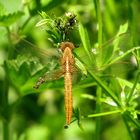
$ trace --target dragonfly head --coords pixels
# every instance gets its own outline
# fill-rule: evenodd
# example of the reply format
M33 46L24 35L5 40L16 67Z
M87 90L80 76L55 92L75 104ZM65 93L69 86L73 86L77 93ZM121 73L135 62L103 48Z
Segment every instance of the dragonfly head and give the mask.
M63 51L66 49L64 48L68 48L67 47L71 49L72 50L75 48L73 44L74 43L68 42L62 42L60 46L60 49Z

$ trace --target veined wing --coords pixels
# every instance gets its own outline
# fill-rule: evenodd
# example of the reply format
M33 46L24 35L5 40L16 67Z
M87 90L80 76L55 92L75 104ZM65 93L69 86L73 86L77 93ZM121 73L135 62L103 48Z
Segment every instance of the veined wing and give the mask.
M86 53L82 52L81 54L78 52L77 51L75 55L76 57L76 65L81 71L83 71L85 75L87 73L86 69L90 69L91 70L96 74L103 77L108 75L109 76L113 77L118 76L124 77L125 76L132 77L132 71L133 71L137 70L136 66L137 68L136 60L132 52L133 52L133 46L131 45L130 38L130 34L128 33L124 33L122 34L116 38L113 38L108 41L108 42L103 44L102 49L103 54L101 60L100 54L97 49L96 47L91 47L90 54L92 57L92 61L87 57L89 56L82 56ZM117 43L113 44L116 40L117 38ZM97 52L92 52L92 50L93 49ZM113 45L117 45L116 44L118 45L114 47ZM98 62L101 61L103 62ZM79 48L80 50L80 47Z
M93 56L92 63L88 63L90 62L88 58L82 53L76 50L83 50L83 48L80 49L80 47L77 49L76 47L75 51L77 51L74 55L78 61L76 61L76 66L80 71L80 72L85 74L86 76L86 67L92 70L94 71L92 72L98 73L102 75L115 75L114 71L113 74L111 72L107 74L104 70L110 68L110 65L112 69L115 66L115 67L119 69L119 74L123 74L131 69L135 68L134 67L134 64L131 62L130 57L126 59L121 60L121 59L111 64L111 65L105 61L103 65L99 66L96 57L97 59L98 52L92 51L96 49L96 47L91 47L90 54ZM52 59L52 57L55 57L58 64L59 62L58 58L62 55L55 49L53 48L50 49L50 48L46 50L38 48L38 47L30 42L23 38L22 38L17 45L18 46L26 50L26 52L30 53L31 55L35 55L42 58L47 62L47 61L49 62L55 59ZM126 42L128 38L129 34L127 33L122 33L124 34L120 34L117 38L114 37L112 38L108 41L103 44L102 49L103 47L103 52L107 52L109 50L110 52L114 52L113 51L112 45L114 44L114 41L119 39L120 46L118 47L122 48L122 51L127 47L122 45L124 44L126 45ZM74 68L74 73L77 73L78 70ZM120 50L116 50L116 52L120 53L121 52L121 48ZM104 53L104 60L106 60L106 58L107 57ZM125 68L123 68L123 73L121 70L125 65ZM108 55L112 55L111 53ZM107 60L107 61L111 61L109 60ZM121 68L121 69L119 68L120 66ZM81 64L78 63L80 62ZM114 65L119 65L117 66ZM45 78L48 79L50 78ZM54 79L53 77L52 79ZM117 73L118 75L118 72Z
M33 40L31 39L23 37L25 36L20 36L15 33L11 33L12 38L15 38L12 40L16 40L14 41L15 47L15 49L18 54L30 55L39 57L43 59L45 59L55 57L59 58L61 55L58 49L49 47L47 46L44 47L44 45L38 46L30 42L29 40Z
M42 84L48 81L56 80L60 78L61 78L64 73L62 69L57 69L59 70L55 70L51 72L47 72L37 80L36 85L35 83L34 88L38 89L40 86Z

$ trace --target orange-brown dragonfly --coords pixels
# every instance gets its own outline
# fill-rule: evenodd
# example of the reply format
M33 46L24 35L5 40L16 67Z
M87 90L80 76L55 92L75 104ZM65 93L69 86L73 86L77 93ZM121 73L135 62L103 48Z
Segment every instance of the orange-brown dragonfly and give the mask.
M47 73L40 77L36 83L34 87L34 88L38 89L40 85L49 80L55 80L59 78L63 75L64 76L64 80L65 96L65 105L66 121L66 127L71 123L72 113L73 108L72 91L72 77L74 72L77 71L77 67L75 65L75 61L73 53L73 49L75 48L74 44L71 42L63 42L60 44L61 54L62 52L61 61L61 67L57 72L57 70L53 72L52 73L50 77L50 73ZM37 49L38 52L44 53L44 55L51 55L51 53L49 54L44 52L43 50ZM22 40L24 41L30 45L30 48L32 44L24 39Z
M61 49L63 53L61 60L61 66L62 68L60 72L55 74L55 75L58 74L57 77L58 78L62 75L64 75L64 79L65 91L65 104L66 120L66 125L69 125L71 121L72 113L72 107L73 109L72 102L73 102L72 99L72 78L74 63L74 57L72 53L72 51L74 48L74 47L73 43L69 42L62 42L60 46ZM39 78L39 79L34 87L36 88L40 88L38 87L43 83L48 80L49 75L47 74L43 75L45 76Z
M61 57L60 62L61 68L52 72L53 73L46 73L38 79L38 80L34 86L35 89L37 89L41 86L40 85L47 81L55 80L60 78L60 77L64 76L64 86L65 104L66 122L65 128L66 127L67 129L67 127L71 122L73 106L72 93L72 76L74 71L77 71L77 68L75 66L75 62L73 54L73 52L72 52L75 47L73 43L71 42L62 42L60 45L60 49L62 54ZM32 51L35 51L40 52L38 53L45 56L50 55L48 56L54 55L59 55L57 54L56 54L56 50L53 50L53 53L50 48L51 51L47 51L47 53L44 52L44 50L36 47L32 47L36 45L34 45L26 40L24 39L21 40L30 46L29 48L27 47L24 49L32 49ZM12 35L16 37L16 35L14 34ZM18 51L20 50L15 49Z

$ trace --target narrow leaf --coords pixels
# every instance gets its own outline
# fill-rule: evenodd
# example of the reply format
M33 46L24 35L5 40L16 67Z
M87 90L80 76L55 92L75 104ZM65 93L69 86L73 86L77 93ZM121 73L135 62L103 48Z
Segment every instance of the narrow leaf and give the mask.
M90 59L91 61L92 59L90 53L90 43L87 31L80 22L79 25L79 31L81 39L84 49L86 53Z

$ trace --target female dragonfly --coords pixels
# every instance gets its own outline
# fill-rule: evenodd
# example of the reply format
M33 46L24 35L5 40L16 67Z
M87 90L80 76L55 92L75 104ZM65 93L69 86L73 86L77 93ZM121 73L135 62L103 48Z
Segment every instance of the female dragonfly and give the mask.
M66 125L69 125L71 121L72 113L72 107L73 109L72 102L73 102L72 99L72 78L74 63L74 57L72 53L72 51L74 48L74 44L70 42L62 42L60 46L61 49L63 53L62 55L61 62L61 67L62 67L61 71L60 71L56 73L54 78L56 79L57 78L61 77L61 75L64 75L64 79L65 91L64 96L65 94L65 104L66 120ZM40 85L48 80L49 74L45 74L44 76L39 78L39 79L34 87L34 88L38 89Z

